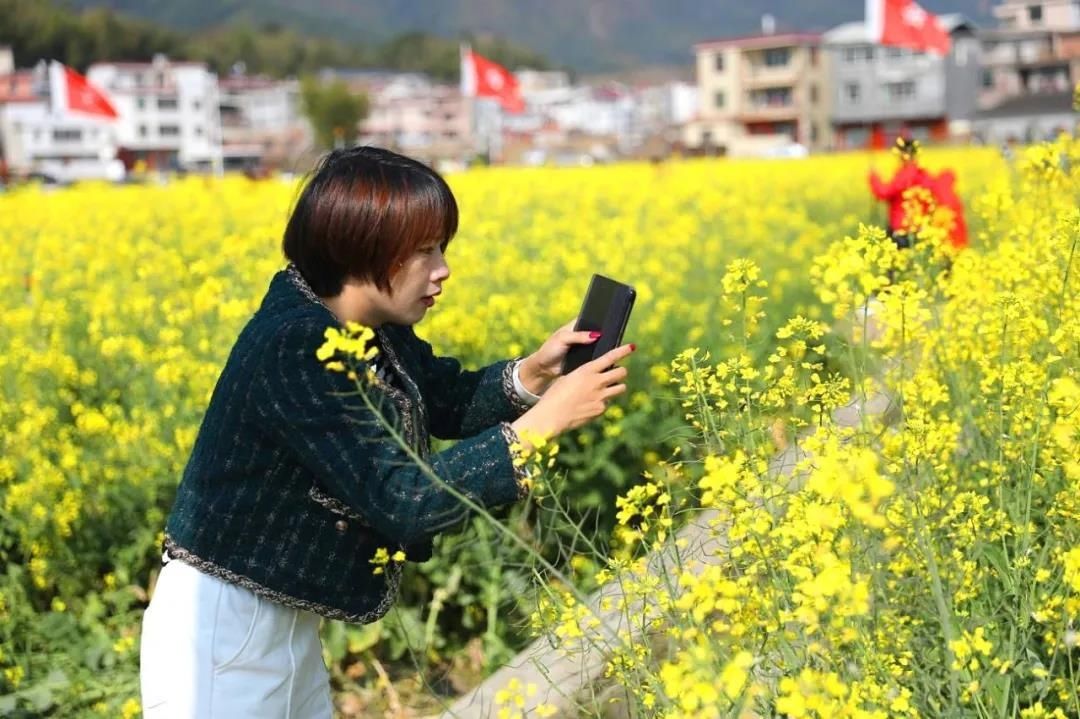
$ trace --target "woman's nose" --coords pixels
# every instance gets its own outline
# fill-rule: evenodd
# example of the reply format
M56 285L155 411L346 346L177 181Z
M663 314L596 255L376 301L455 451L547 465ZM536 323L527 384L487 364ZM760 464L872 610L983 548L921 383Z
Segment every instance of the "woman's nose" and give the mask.
M433 281L438 282L445 281L450 275L450 269L448 263L442 258L439 263L433 271L432 276Z

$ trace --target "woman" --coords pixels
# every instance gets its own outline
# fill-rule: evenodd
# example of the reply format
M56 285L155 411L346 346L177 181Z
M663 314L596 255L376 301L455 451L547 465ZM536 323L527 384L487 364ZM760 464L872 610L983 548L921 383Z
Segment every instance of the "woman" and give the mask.
M466 519L465 506L417 465L392 434L389 422L442 481L485 507L509 503L525 495L524 483L512 461L511 446L532 434L555 436L602 414L608 401L624 392L625 369L614 366L634 349L627 344L561 378L559 368L569 346L597 339L563 326L529 357L467 372L454 359L437 357L411 330L438 298L450 273L443 255L459 223L456 202L444 179L423 164L386 150L364 147L331 152L322 160L302 192L285 230L283 247L290 264L273 278L262 304L239 335L213 393L167 524L162 570L143 622L141 657L142 703L146 717L331 717L332 705L318 634L321 617L366 624L385 614L395 597L401 562L375 559L403 551L410 561L429 557L432 536ZM342 374L328 371L316 356L326 329L354 321L375 330L374 382L367 391L389 419L381 421L357 398L355 384ZM429 435L462 440L440 454L429 453Z

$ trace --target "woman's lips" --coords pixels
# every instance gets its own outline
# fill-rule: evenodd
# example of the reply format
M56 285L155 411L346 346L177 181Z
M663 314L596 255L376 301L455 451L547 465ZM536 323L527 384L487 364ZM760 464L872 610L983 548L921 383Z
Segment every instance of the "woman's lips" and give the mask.
M433 296L426 296L421 298L421 302L427 307L431 307L435 304L435 300Z

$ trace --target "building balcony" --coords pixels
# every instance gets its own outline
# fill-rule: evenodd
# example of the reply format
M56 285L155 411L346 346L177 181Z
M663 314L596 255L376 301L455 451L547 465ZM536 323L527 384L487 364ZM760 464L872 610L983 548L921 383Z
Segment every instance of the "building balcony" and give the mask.
M773 67L761 65L750 65L743 68L740 78L745 88L758 88L779 85L795 85L805 73L805 68L802 63L791 62L786 65Z
M785 104L767 105L744 105L737 114L736 119L742 122L777 121L793 120L799 118L803 112L804 108L796 104Z

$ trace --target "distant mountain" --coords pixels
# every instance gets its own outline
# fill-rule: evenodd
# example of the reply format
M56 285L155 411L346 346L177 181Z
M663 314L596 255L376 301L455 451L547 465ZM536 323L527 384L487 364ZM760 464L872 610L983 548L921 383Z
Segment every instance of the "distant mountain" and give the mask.
M823 30L840 23L863 18L864 0L767 0L759 3L742 0L305 0L297 4L290 0L67 0L66 4L75 8L108 7L178 29L199 30L230 23L283 27L359 43L382 41L406 31L423 31L449 37L497 35L534 49L558 65L584 72L612 71L651 65L686 65L692 62L692 44L703 40L758 31L763 13L774 16L778 29ZM991 0L923 0L922 5L933 13L960 12L977 24L992 24Z

